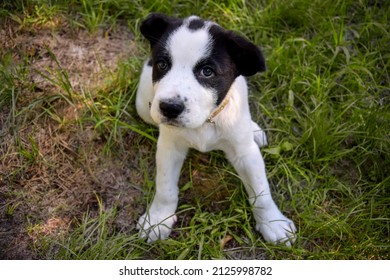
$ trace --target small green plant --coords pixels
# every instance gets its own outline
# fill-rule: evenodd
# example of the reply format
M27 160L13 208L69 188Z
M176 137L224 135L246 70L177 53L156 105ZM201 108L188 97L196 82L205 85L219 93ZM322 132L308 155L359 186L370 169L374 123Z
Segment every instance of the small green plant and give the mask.
M20 206L21 202L17 202L13 203L9 203L6 208L6 216L12 217L19 206Z
M38 70L34 70L41 76L52 84L56 86L60 89L59 95L71 105L75 103L75 93L71 83L69 77L67 70L63 69L60 63L52 51L48 48L46 48L51 60L55 61L56 69L46 69L47 73Z
M11 18L16 22L23 28L27 28L31 29L39 27L46 27L55 28L59 24L61 20L58 16L61 12L61 7L56 5L49 5L46 3L42 3L40 4L34 5L29 8L24 9L22 15L16 14L11 14Z
M86 29L92 34L96 33L98 29L104 25L107 19L107 13L103 1L99 1L96 5L96 1L86 0L81 0L82 8L82 12L80 13L82 17L81 22L77 21L75 23Z

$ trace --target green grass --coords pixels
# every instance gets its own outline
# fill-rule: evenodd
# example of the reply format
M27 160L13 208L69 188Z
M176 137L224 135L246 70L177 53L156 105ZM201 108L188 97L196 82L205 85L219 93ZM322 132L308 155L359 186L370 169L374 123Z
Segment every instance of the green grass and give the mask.
M95 89L79 88L72 85L67 71L48 48L49 56L56 66L42 73L30 67L34 58L24 53L16 60L11 49L0 51L0 163L11 166L6 173L0 170L0 184L9 188L0 188L0 214L10 219L23 209L22 204L40 200L18 185L35 167L50 172L62 165L44 152L37 131L51 123L59 136L71 132L82 137L91 129L95 137L86 145L65 137L56 142L56 149L79 170L83 170L93 178L92 185L101 179L93 168L96 163L85 160L94 147L99 145L103 147L98 153L104 160L125 162L127 167L135 169L143 180L133 187L142 193L132 201L138 208L129 214L133 219L128 221L129 227L116 225L124 206L105 202L106 190L97 188L86 209L72 215L65 205L59 206L53 213L60 216L64 211L71 219L70 229L66 233L48 236L39 233L31 249L40 259L248 259L389 259L390 243L390 103L388 1L275 0L253 1L177 1L78 0L67 1L19 0L0 3L0 23L5 25L11 22L27 32L48 28L57 33L65 26L74 30L87 30L93 38L123 25L133 31L137 52L119 63L116 71L107 70L105 85ZM140 21L152 10L183 17L194 14L211 19L246 36L261 47L266 56L268 69L264 74L249 78L252 117L267 131L269 146L262 149L275 200L282 210L298 227L298 239L292 248L267 244L255 230L252 216L241 181L220 152L213 152L207 155L192 152L184 165L180 182L181 191L178 212L179 220L170 238L150 244L138 239L134 224L154 195L154 154L158 131L139 120L134 110L134 97L142 61L148 54L148 45L139 32ZM28 77L34 71L55 88L49 92L39 90L39 86ZM28 214L25 230L44 223L41 216L33 212ZM39 195L62 192L49 184ZM78 111L78 118L67 118L63 111Z

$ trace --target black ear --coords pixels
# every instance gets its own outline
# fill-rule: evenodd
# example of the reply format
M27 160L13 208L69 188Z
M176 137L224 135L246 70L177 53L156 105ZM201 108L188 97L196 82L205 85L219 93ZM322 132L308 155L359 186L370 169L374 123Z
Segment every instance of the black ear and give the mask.
M229 32L226 43L226 46L229 54L232 58L235 64L240 75L246 76L250 76L255 74L258 72L262 72L266 70L266 66L264 57L262 53L259 48L248 40L243 37L232 32Z
M152 48L161 38L167 31L171 30L173 26L180 22L180 20L172 17L170 17L160 13L153 13L148 15L148 17L141 23L140 30L144 37L149 40Z

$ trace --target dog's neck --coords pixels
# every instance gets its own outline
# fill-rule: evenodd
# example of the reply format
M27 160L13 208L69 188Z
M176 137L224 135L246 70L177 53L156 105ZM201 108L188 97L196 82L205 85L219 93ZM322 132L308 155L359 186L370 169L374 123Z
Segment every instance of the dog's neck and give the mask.
M208 123L215 124L215 123L213 119L220 113L221 113L228 103L230 99L231 94L231 90L229 90L225 97L219 106L212 112L210 116L206 121Z

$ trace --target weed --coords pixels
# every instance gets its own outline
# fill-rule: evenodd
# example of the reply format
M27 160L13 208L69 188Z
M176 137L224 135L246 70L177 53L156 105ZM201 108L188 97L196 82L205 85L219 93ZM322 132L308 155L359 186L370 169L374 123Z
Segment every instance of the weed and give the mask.
M80 22L76 22L76 24L78 24L82 27L88 29L91 33L95 33L100 27L102 27L106 20L106 11L104 8L104 3L102 2L96 4L95 1L85 0L81 0L82 8L81 17L82 15L82 21Z

